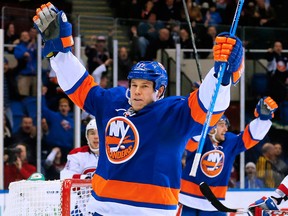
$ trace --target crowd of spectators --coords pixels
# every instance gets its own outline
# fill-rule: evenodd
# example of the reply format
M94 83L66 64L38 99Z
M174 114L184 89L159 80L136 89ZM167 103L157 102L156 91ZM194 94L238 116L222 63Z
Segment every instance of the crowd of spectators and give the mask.
M244 188L250 189L269 188L275 188L283 179L288 173L288 162L282 150L282 143L276 141L274 142L261 142L254 147L252 151L248 150L245 154L245 162L246 160L245 169L245 175ZM235 160L234 165L232 169L229 184L229 188L240 188L239 158ZM256 147L257 151L254 151Z
M133 60L137 61L143 59L151 59L156 55L147 53L149 44L155 45L155 41L159 37L157 44L153 51L162 48L174 48L176 43L180 41L181 30L185 29L188 30L187 22L183 6L182 0L136 0L116 1L110 0L110 7L114 9L115 13L115 17L127 20L131 20L130 33L131 49L133 52ZM219 32L230 30L222 26L230 26L234 17L234 13L238 2L237 0L186 0L189 17L193 28L196 46L199 49L211 49L213 45L213 36L210 35L208 30L211 26L214 27L217 33L218 28L222 28ZM250 0L245 1L239 22L239 26L244 26L250 28L253 33L245 39L244 43L247 49L264 48L268 46L273 37L281 37L281 35L265 33L261 29L257 30L257 26L267 28L284 27L288 25L287 21L282 18L283 14L288 8L288 3L276 0ZM169 31L169 38L161 38L160 33L162 29ZM181 47L191 49L192 45L189 38L185 44L181 43ZM210 57L207 53L200 53L200 58L205 58ZM288 44L285 41L285 46Z
M115 13L115 17L122 18L144 20L148 18L150 12L156 13L157 19L165 22L173 20L181 21L185 21L185 15L181 0L123 0L125 1L110 0L110 7L114 9ZM267 26L272 27L287 26L287 20L284 20L280 17L285 16L282 12L287 10L288 5L285 1L273 0L247 0L244 5L240 20L241 25L250 26ZM234 16L234 12L238 2L237 0L186 0L188 10L191 21L198 23L217 24L225 24L230 25Z
M20 32L18 37L15 30L16 28L13 23L9 23L5 35L4 80L4 146L5 150L4 163L5 179L5 190L11 181L26 179L36 170L37 160L37 115L36 111L37 79L37 51L36 47L37 35L34 28ZM41 128L41 171L45 176L45 178L51 180L60 178L60 173L66 163L68 154L74 147L74 122L72 104L70 100L58 85L55 73L49 66L48 69L42 69ZM107 39L104 35L91 36L91 41L85 48L85 54L87 58L87 62L82 62L93 77L103 88L108 88L110 81L108 73L113 62L111 58L108 49ZM119 49L119 85L128 86L126 78L133 63L129 57L128 49L124 46ZM85 136L85 126L92 117L83 111L81 117L82 121L81 126L81 146L87 144ZM9 61L12 59L16 65L12 67ZM10 176L11 173L15 173L14 177Z
M36 172L37 158L37 124L36 120L37 116L36 98L37 92L37 31L33 28L17 33L17 28L13 23L9 23L5 31L4 84L4 170L5 176L4 181L5 189L7 189L10 182L16 180L27 179L32 173ZM57 79L51 75L53 71L43 70L42 75L43 94L42 99L42 114L41 121L42 135L41 139L42 171L47 179L59 179L60 172L64 167L68 152L73 149L74 127L73 111L71 111L71 102L57 84Z
M29 102L36 107L35 101L36 91L36 58L37 54L36 47L36 30L32 28L18 33L13 23L9 23L5 31L5 44L10 46L5 46L5 53L12 55L17 59L17 67L10 67L8 58L4 58L4 131L5 165L9 171L4 173L19 172L14 178L6 181L15 180L29 177L28 172L34 171L36 164L36 108L31 112L28 107ZM188 26L182 24L187 21L180 0L137 0L117 1L110 0L110 6L115 9L115 16L136 20L130 27L130 47L119 47L118 64L118 84L127 87L128 83L126 77L133 63L140 60L152 60L156 58L157 50L165 48L175 48L175 43L180 43L183 49L192 49L191 37ZM59 178L59 174L65 163L67 154L73 147L73 134L74 130L73 109L71 109L71 102L59 87L52 70L42 72L43 89L42 104L42 120L41 124L42 132L42 169L47 179ZM221 24L228 25L232 22L237 1L219 0L220 1L186 0L192 26L195 28L196 48L212 49L213 42L217 34L217 26ZM85 46L85 55L88 61L82 63L103 88L108 88L110 80L109 73L112 68L111 35L93 35L90 40ZM280 105L287 101L287 67L287 58L282 52L282 41L275 41L272 48L268 49L266 58L268 63L267 70L267 75L269 82L269 93L280 106L280 111L275 113L275 119L280 119L284 112ZM274 27L286 25L277 16L277 11L281 9L276 1L252 0L246 1L240 21L240 25ZM280 182L272 185L263 181L268 179L265 173L261 176L258 172L262 163L255 159L246 164L247 184L251 186L248 179L259 178L254 182L259 188L262 180L264 187L272 187ZM277 175L287 174L287 161L279 160L275 154L271 160L265 154L265 145L258 151L260 160L271 162L271 169L282 167L280 171L274 171ZM212 58L211 52L203 52L199 54L201 58ZM193 52L184 52L184 58L193 58ZM90 115L84 115L82 129ZM269 144L271 148L279 149L276 144ZM22 153L16 151L19 145ZM14 154L18 157L10 159ZM10 167L16 163L15 167ZM282 2L283 6L287 4Z

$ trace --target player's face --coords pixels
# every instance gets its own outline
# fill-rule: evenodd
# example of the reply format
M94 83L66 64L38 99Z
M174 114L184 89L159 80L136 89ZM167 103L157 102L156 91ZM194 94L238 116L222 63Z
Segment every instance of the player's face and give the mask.
M99 140L98 131L95 129L92 129L88 130L87 138L88 138L91 148L95 149L99 148Z
M151 81L140 79L132 79L131 81L130 92L130 96L132 108L136 111L138 111L145 107L147 105L155 101L155 95L154 91L153 82Z
M225 135L228 130L228 129L227 125L225 121L220 121L222 122L218 122L217 125L217 133L215 137L219 142L221 142L225 140Z

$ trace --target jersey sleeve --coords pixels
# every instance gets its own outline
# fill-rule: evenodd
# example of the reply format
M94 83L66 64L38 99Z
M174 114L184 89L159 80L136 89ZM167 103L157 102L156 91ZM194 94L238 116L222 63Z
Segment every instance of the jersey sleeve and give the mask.
M86 69L80 62L71 52L63 53L59 52L56 56L51 58L51 66L57 75L57 79L59 84L63 90L76 105L82 109L83 109L86 98L91 88L99 85L94 80L94 79L86 70Z
M86 71L86 69L74 55L70 52L66 53L59 53L54 57L51 58L51 66L56 73L59 85L68 96L78 107L99 119L103 116L103 112L107 111L107 107L112 109L110 105L113 101L118 100L118 97L114 95L119 95L120 99L125 97L125 91L123 87L122 88L118 87L109 89L105 89L101 88L91 75Z
M270 120L260 120L260 118L256 118L247 125L245 129L241 133L237 135L232 133L227 133L226 136L226 140L229 140L229 145L231 149L231 152L236 152L234 153L238 154L251 148L258 144L265 136L268 132L272 124Z
M189 98L189 106L191 111L191 115L194 120L203 125L206 119L206 114L210 106L211 101L214 90L216 86L217 80L214 76L214 69L212 68L206 76L203 82L200 86L198 90L192 92ZM224 113L224 111L228 108L230 101L230 88L231 84L225 86L221 85L218 93L211 119L210 126L215 125L220 118Z
M242 138L243 141L246 149L249 149L253 147L254 146L265 137L269 130L272 124L273 123L269 120L262 120L259 118L257 118L252 121L251 121L249 125L247 125L243 133Z

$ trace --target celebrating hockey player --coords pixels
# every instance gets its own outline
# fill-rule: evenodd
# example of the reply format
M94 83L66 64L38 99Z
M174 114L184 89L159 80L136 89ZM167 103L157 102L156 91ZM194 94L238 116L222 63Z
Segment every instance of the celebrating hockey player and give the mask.
M67 162L64 168L60 173L60 179L74 178L87 179L91 178L97 167L99 155L99 138L95 119L91 119L87 125L85 134L87 141L88 145L74 149L68 154L67 158Z
M254 113L256 118L238 135L228 132L229 121L226 116L223 115L218 122L215 127L212 128L206 140L203 148L202 157L200 161L200 168L197 170L196 177L189 176L190 169L197 149L199 136L193 137L188 143L186 147L187 152L186 161L186 165L183 171L181 183L181 191L179 197L179 201L181 204L179 210L179 215L186 216L225 216L226 213L217 211L211 204L202 194L198 186L202 182L206 182L219 200L224 200L228 186L231 170L236 156L240 153L255 146L260 140L262 140L269 130L272 124L270 120L273 116L275 111L278 107L275 101L269 97L266 97L259 100Z
M129 88L118 87L109 89L103 89L96 83L76 57L72 54L71 49L73 45L72 28L63 11L59 11L49 2L37 9L36 15L33 19L36 27L41 34L45 43L43 50L44 55L50 58L51 65L55 72L60 86L75 104L89 113L96 117L100 143L99 148L100 153L98 166L92 180L93 193L89 208L93 215L154 215L175 215L177 211L182 168L181 163L181 158L189 138L200 134L205 120L205 116L216 84L220 64L226 62L228 66L225 71L214 110L211 120L211 126L215 125L229 105L231 76L236 83L243 69L243 53L242 42L236 37L230 37L228 33L219 35L216 39L216 43L214 47L215 65L216 69L212 68L205 78L199 89L195 91L186 97L171 97L163 99L168 81L166 70L158 61L142 61L133 66L128 76Z

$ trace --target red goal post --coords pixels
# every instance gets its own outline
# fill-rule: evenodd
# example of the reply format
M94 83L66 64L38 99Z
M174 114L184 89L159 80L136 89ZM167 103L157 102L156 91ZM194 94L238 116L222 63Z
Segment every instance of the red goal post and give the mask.
M48 216L53 216L57 215L66 216L87 215L88 213L86 206L91 195L92 185L90 179L68 179L64 180L44 181L28 181L24 180L10 183L8 197L5 207L4 215L15 216L27 215Z

